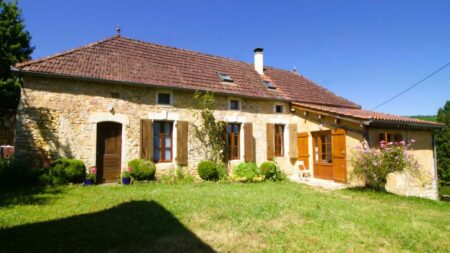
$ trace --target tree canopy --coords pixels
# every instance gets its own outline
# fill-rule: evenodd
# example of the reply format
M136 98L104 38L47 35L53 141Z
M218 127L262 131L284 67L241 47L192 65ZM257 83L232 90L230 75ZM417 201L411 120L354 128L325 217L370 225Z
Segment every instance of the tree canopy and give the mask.
M25 30L25 26L22 17L21 11L18 6L17 1L11 1L11 2L0 0L0 108L7 109L16 109L20 96L20 82L11 72L10 67L15 65L17 63L31 59L31 53L33 52L34 48L30 46L31 37L28 31Z
M438 175L442 186L443 185L450 185L450 101L447 101L443 107L439 109L437 116L437 121L445 124L443 131L437 131L436 138L437 157L438 165Z

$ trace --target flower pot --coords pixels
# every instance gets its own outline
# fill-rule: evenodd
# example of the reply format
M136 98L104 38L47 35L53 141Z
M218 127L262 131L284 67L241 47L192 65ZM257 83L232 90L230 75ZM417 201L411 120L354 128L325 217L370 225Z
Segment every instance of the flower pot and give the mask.
M94 184L93 180L89 179L85 179L83 184L84 186L93 185Z
M131 181L131 178L122 178L122 184L125 185L129 185Z

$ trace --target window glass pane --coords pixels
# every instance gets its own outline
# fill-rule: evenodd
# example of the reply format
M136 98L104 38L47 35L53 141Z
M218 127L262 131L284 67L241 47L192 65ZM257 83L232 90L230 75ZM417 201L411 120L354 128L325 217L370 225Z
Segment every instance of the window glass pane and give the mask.
M230 100L230 110L239 110L239 101L237 100Z
M155 135L158 134L158 136L161 130L160 129L160 123L159 122L155 122L154 125L154 131Z
M164 104L169 105L171 101L170 100L170 94L168 93L158 93L158 104Z
M158 148L154 148L154 155L153 153L154 159L155 161L159 161L160 159L160 149Z
M171 151L169 147L168 149L166 148L165 152L164 156L165 154L165 160L171 160Z
M165 123L164 126L164 133L167 135L169 135L171 131L171 123Z
M165 135L165 147L170 148L171 146L171 139L170 135Z

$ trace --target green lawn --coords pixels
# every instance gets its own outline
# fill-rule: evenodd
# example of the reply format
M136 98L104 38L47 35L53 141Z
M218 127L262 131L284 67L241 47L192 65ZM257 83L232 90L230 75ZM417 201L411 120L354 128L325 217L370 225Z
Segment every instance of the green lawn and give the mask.
M55 188L27 189L17 193L0 193L0 252L153 252L158 251L181 252L318 252L450 252L450 203L403 197L363 190L324 191L289 182L275 183L267 182L254 184L206 183L173 185L155 184L138 185L126 187L118 185L87 187L76 186Z

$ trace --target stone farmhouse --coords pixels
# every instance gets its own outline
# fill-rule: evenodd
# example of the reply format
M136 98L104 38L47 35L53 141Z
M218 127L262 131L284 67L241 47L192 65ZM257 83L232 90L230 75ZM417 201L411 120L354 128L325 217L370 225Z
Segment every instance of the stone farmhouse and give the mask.
M362 182L351 174L353 170L349 160L356 146L366 143L372 147L377 146L380 140L397 141L415 139L413 154L417 158L427 178L419 180L403 173L394 173L388 177L387 189L398 194L437 198L437 184L436 161L432 130L442 126L436 123L364 110L358 105L331 92L296 72L269 67L263 64L263 48L254 49L254 64L186 50L149 43L116 35L110 38L58 54L18 64L14 68L14 72L24 79L21 102L17 113L16 136L16 154L42 158L71 157L83 160L87 166L97 166L100 182L115 182L130 159L141 158L153 160L157 166L157 174L181 165L193 169L204 156L199 142L192 134L192 126L195 122L193 98L194 91L210 91L215 93L217 107L215 113L216 118L227 122L228 145L225 152L231 168L242 161L261 163L274 158L288 175L295 172L294 164L300 160L312 173L312 177L357 185Z

